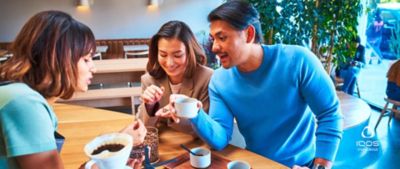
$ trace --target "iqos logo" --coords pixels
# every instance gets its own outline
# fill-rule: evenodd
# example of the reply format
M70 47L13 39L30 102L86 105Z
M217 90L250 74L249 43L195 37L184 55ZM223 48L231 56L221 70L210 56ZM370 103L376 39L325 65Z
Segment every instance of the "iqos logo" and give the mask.
M371 139L376 136L374 130L371 130L369 126L367 126L362 130L361 134L361 138L362 136L363 140L356 141L356 146L357 146L359 151L378 151L379 143L380 142L375 139Z
M379 146L379 142L377 141L356 141L356 145L359 147L377 147Z
M369 126L367 126L362 130L361 135L363 138L372 138L376 135L375 134L374 130L371 130Z

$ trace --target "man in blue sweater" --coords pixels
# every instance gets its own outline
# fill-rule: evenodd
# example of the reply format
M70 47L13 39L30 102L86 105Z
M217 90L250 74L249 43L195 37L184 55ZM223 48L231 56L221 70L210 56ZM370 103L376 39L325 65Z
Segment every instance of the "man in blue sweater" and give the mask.
M212 76L209 86L210 108L209 115L200 109L197 116L191 119L192 125L199 136L213 148L220 150L227 146L233 132L234 119L236 119L239 129L246 141L247 149L291 167L296 168L330 168L335 157L342 134L342 118L337 97L331 80L322 67L320 62L313 53L303 47L284 45L273 45L269 46L261 44L262 36L258 12L253 6L245 2L233 1L228 1L212 11L207 18L210 22L210 34L214 41L212 49L219 57L223 68L217 69ZM167 116L165 113L158 116Z

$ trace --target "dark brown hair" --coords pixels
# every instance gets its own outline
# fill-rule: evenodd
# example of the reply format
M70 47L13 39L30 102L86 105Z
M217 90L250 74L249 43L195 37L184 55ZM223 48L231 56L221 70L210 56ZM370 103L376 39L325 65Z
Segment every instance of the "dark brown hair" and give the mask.
M0 81L12 81L25 83L38 92L45 98L56 97L60 97L64 99L70 98L73 94L77 86L78 73L77 64L80 58L96 50L95 39L93 33L87 26L75 20L68 14L58 11L43 11L30 18L21 30L12 44L11 49L13 56L0 67Z
M162 38L176 38L182 42L185 45L188 65L185 72L185 77L192 77L196 69L197 64L205 65L206 61L206 57L201 47L196 40L194 35L188 26L184 22L178 21L169 21L163 25L157 33L151 38L149 48L149 60L147 66L147 70L151 76L157 79L162 78L166 76L166 72L163 70L158 61L158 41Z

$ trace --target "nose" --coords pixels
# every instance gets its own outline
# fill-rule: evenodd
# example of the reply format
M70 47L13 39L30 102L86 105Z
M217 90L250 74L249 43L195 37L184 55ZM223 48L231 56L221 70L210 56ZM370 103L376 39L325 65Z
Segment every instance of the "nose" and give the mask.
M167 57L167 60L166 65L169 66L173 66L174 64L173 58L171 57Z
M97 70L92 60L92 63L90 67L89 66L89 70L91 73L95 73Z
M212 51L213 53L217 53L220 49L220 46L215 40L212 44Z

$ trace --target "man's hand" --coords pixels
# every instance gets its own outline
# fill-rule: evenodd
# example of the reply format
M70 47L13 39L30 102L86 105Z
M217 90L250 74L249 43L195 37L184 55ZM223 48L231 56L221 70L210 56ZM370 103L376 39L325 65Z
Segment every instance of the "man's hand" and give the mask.
M333 164L332 163L331 161L323 159L324 158L315 158L314 161L314 166L316 166L318 164L325 167L325 169L331 169Z

